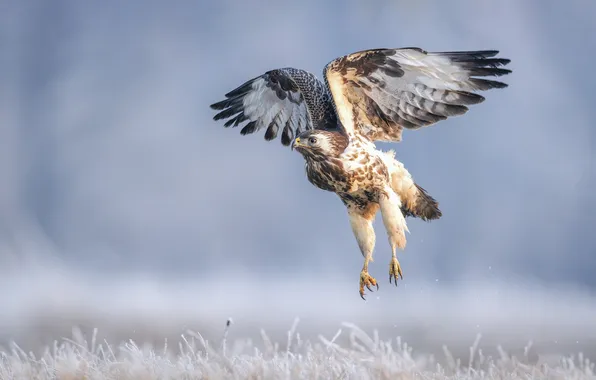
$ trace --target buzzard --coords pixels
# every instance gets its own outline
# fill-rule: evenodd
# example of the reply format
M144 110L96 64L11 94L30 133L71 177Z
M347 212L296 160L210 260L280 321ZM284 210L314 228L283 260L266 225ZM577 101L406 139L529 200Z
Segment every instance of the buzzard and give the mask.
M377 280L368 273L368 265L372 258L376 238L372 223L379 208L393 254L389 266L389 282L403 277L395 249L406 249L406 216L417 217L429 222L442 216L436 200L417 184L401 162L396 160L394 151L384 152L376 149L374 141L401 142L403 129L415 130L467 112L470 105L481 103L485 98L476 92L497 88L506 88L507 84L484 77L505 75L512 71L502 68L511 60L497 57L497 50L429 52L417 47L368 49L336 58L323 68L323 82L310 72L290 67L271 70L246 82L225 95L226 99L210 105L212 109L221 111L214 116L214 120L226 119L225 127L237 127L243 123L240 133L244 135L264 130L264 140L271 141L280 135L281 143L304 156L307 179L316 187L336 193L345 205L353 233L364 259L364 264L360 274L359 294L364 300L364 288L378 287Z

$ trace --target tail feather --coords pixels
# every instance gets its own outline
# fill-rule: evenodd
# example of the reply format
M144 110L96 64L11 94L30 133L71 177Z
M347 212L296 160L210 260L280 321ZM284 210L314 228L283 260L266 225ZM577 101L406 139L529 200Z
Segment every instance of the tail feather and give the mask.
M391 173L392 188L399 196L401 200L401 211L404 216L418 217L426 221L438 219L443 215L438 206L438 202L431 196L427 193L425 189L415 183L411 175L405 168L401 162L395 160L395 151L389 149L383 157Z
M401 208L402 213L406 216L418 217L425 221L438 219L443 215L438 206L438 202L433 197L428 194L424 188L415 183L414 184L416 190L416 194L408 199L403 204Z

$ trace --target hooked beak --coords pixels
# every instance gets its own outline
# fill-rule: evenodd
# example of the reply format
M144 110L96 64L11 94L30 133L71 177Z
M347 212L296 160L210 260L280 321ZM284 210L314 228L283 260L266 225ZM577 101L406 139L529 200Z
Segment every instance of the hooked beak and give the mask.
M300 138L298 137L294 139L291 145L291 150L293 151L296 147L300 147L301 146L300 142Z

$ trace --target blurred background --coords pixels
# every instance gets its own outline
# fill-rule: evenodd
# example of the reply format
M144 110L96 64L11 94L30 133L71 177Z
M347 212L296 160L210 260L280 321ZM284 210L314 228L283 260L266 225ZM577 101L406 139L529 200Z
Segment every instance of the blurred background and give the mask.
M386 1L272 2L262 1L96 2L0 1L0 258L0 343L14 339L30 347L70 333L70 326L96 327L114 338L157 338L193 327L218 337L228 316L235 318L237 336L258 333L258 329L286 331L298 315L304 328L332 337L341 320L382 329L389 337L401 335L432 348L438 343L471 344L477 332L494 337L493 343L538 341L554 350L596 345L596 332L588 332L596 320L596 195L596 143L593 64L596 57L595 1ZM431 224L409 218L408 247L400 256L405 280L395 289L387 280L390 250L381 221L377 219L377 246L370 272L380 281L380 289L363 302L358 295L358 276L363 263L342 204L335 195L316 189L306 179L300 155L258 134L246 136L215 121L209 105L240 84L271 69L290 66L321 74L325 64L338 56L367 48L416 46L431 51L495 49L511 61L507 89L485 93L487 100L464 115L423 130L406 132L401 144L379 144L380 149L393 149L415 178L439 202L444 216Z

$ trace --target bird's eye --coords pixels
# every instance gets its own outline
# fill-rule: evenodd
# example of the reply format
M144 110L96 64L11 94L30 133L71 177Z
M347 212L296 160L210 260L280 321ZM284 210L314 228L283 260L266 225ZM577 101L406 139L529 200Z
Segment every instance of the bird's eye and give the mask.
M318 140L314 137L312 137L309 139L309 143L311 144L315 144L317 141Z

